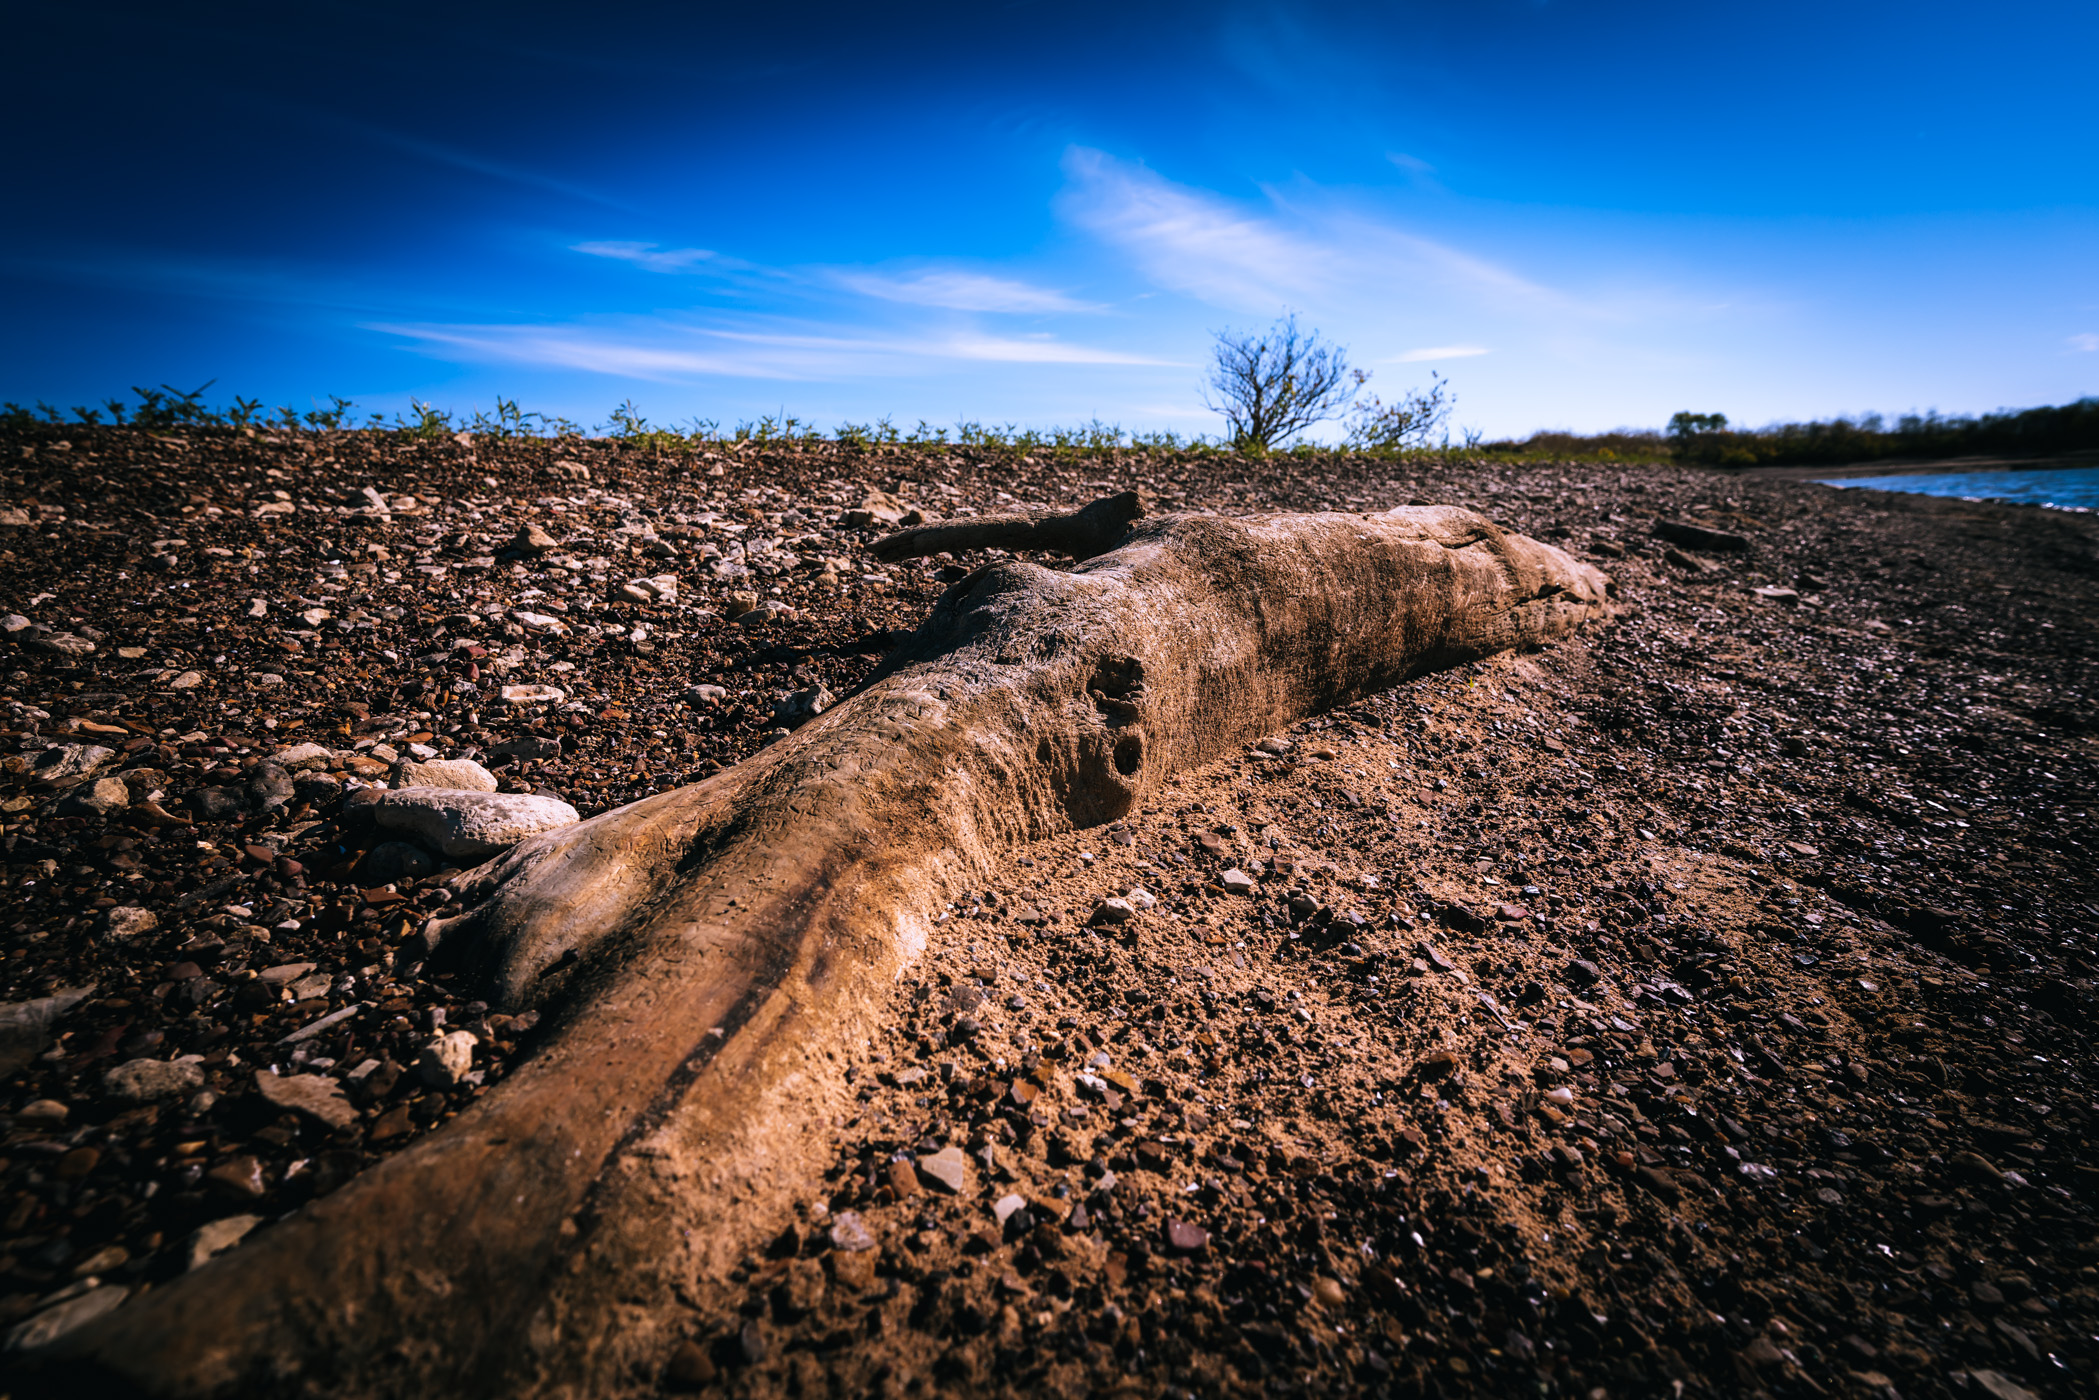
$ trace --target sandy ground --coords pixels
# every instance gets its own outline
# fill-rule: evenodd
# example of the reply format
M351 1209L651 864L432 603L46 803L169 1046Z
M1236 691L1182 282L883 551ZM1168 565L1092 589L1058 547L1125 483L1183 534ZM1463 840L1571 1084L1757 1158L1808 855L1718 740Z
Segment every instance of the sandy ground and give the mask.
M686 1343L631 1386L767 1394L1368 1393L2075 1395L2094 1385L2092 997L2095 527L2084 517L1649 466L1042 455L761 446L667 458L610 445L100 432L7 441L0 519L13 751L0 810L11 909L0 1001L51 1013L8 1023L2 1308L16 1343L83 1296L122 1305L441 1124L532 1050L533 1024L396 964L396 948L446 898L441 861L383 847L348 795L422 760L468 759L506 791L557 794L587 814L734 763L794 719L796 694L848 692L970 559L878 567L854 511L876 490L934 517L1144 486L1180 510L1368 509L1423 500L1471 505L1607 568L1623 612L1574 643L1425 678L1176 781L1126 821L1019 850L999 879L948 910L855 1069L860 1098L794 1217L741 1223L763 1247L729 1277L693 1280ZM428 1067L432 1039L466 1029L471 1064ZM675 597L619 588L669 574Z

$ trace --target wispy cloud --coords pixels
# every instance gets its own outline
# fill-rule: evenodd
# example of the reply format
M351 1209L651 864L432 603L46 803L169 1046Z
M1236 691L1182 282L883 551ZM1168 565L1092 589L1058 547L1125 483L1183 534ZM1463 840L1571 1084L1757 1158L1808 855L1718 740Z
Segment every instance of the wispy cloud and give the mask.
M2083 352L2099 352L2099 334L2089 333L2080 333L2067 338L2069 345L2075 350Z
M522 325L385 324L368 327L403 339L422 352L444 359L468 359L577 370L646 380L673 381L712 376L798 381L888 378L920 372L936 364L982 363L1135 366L1166 363L1146 356L1043 336L1005 337L969 331L921 335L873 335L827 326L770 329L667 322L656 317L614 324Z
M596 257L627 262L650 271L667 274L686 273L706 269L745 271L753 270L754 265L738 259L728 258L715 251L696 247L666 248L651 242L605 240L580 243L572 246L573 251Z
M1487 347L1463 345L1456 346L1428 347L1412 349L1387 358L1386 363L1411 363L1475 357L1492 353Z
M1061 291L1037 286L1024 281L961 270L931 270L907 277L864 272L842 272L836 275L841 285L867 296L910 305L974 312L1034 314L1094 312L1102 308L1078 301Z

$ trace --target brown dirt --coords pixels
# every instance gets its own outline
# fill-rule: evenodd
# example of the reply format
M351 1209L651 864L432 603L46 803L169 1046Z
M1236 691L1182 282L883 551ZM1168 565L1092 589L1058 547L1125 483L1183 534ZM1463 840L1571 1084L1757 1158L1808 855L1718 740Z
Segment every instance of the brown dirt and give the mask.
M1628 611L1597 637L1422 680L1291 733L1289 752L1213 764L1122 824L1037 844L946 916L855 1071L863 1089L799 1215L747 1223L774 1246L689 1289L688 1344L631 1384L740 1394L1301 1390L1688 1393L2074 1394L2092 1384L2091 1009L2094 537L2081 517L1655 468L1119 457L1070 461L795 448L662 461L609 445L413 443L349 436L285 442L104 432L8 441L7 502L45 523L4 529L11 609L57 631L100 631L92 656L19 648L9 696L26 753L124 728L127 768L165 772L163 811L291 739L402 736L452 755L533 734L550 742L503 774L596 811L737 760L765 739L775 694L819 680L845 694L939 592L938 560L861 583L868 533L827 524L876 486L945 514L1147 483L1188 509L1365 508L1425 499L1470 505L1606 566ZM532 1027L486 1019L469 985L393 981L391 954L438 886L357 896L361 831L317 790L276 811L173 826L136 808L114 819L59 816L23 776L2 836L16 909L0 1001L96 986L8 1087L6 1313L23 1319L81 1280L140 1289L180 1273L190 1231L215 1217L283 1214L444 1120L531 1051ZM479 1032L482 1082L445 1093L367 1075L353 1126L335 1131L261 1101L252 1068L289 1061L279 1036L356 1001L308 1069L411 1061L437 1008ZM673 568L685 610L773 585L802 612L753 630L666 608L600 604L607 583ZM197 1052L216 1100L123 1106L99 1087L113 1062ZM1710 572L1667 563L1646 528L1658 513L1746 534L1753 548ZM436 497L431 516L247 515L269 491L350 505L361 485ZM478 667L519 649L503 680L561 683L583 709L516 715L488 703ZM482 564L528 517L567 537L581 573ZM730 521L788 542L725 581L690 559ZM552 598L601 631L552 637L464 610ZM250 972L302 960L333 979L301 1003L240 998ZM97 900L154 908L161 927L117 946L96 936ZM1087 931L1098 902L1139 884L1159 901L1125 924ZM962 1147L965 1190L949 1196L910 1159ZM651 564L616 530L624 513L688 556ZM1256 876L1251 896L1222 892L1226 867ZM684 686L710 680L732 694L688 704ZM63 1123L21 1113L34 1100L67 1104ZM555 458L587 464L591 485L556 476ZM462 635L485 650L420 660ZM299 596L340 615L304 627Z

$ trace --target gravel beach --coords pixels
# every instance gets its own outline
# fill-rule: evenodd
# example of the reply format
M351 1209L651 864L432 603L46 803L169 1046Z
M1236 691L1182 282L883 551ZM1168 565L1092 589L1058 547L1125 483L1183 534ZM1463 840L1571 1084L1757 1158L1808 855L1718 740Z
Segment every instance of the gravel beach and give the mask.
M758 1244L730 1275L695 1278L634 1394L1336 1394L2071 1396L2099 1387L2099 1086L2093 1078L2099 524L2083 515L1639 464L742 443L675 454L613 441L17 428L0 441L0 604L6 639L0 990L0 1325L19 1354L190 1270L445 1124L534 1052L537 1016L508 1014L465 978L420 975L416 931L454 900L449 879L526 836L719 772L851 693L983 553L884 566L866 547L897 524L1145 489L1162 511L1373 510L1412 503L1464 504L1604 569L1619 612L1566 644L1426 676L1179 777L1126 820L1019 848L999 877L946 908L851 1069L856 1090L795 1213L737 1224Z

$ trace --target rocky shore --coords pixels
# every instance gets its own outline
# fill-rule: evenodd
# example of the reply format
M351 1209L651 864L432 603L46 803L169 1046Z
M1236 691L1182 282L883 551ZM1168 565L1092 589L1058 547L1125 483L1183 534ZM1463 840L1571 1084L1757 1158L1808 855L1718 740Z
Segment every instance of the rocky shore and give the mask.
M1124 822L1039 843L949 910L855 1068L860 1097L794 1217L741 1224L766 1241L729 1277L693 1278L675 1344L633 1393L1379 1393L2075 1395L2093 1387L2099 1290L2090 972L2099 896L2091 852L2099 552L2090 518L1655 466L1110 453L1081 457L792 443L667 454L610 442L72 430L0 441L8 747L0 793L5 879L0 1320L19 1353L185 1272L458 1114L532 1051L535 1024L416 964L416 931L452 899L447 877L526 835L719 771L851 691L977 557L880 565L866 546L894 524L1145 488L1168 510L1364 510L1422 501L1467 505L1596 563L1615 579L1621 615L1574 643L1428 677L1181 778Z

